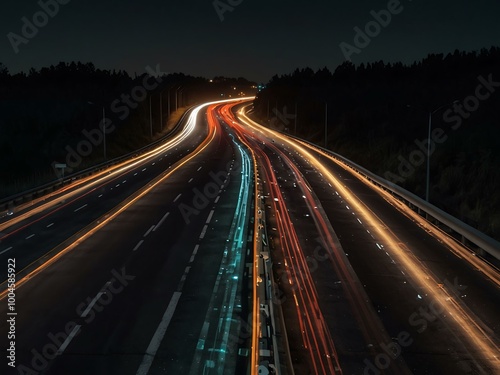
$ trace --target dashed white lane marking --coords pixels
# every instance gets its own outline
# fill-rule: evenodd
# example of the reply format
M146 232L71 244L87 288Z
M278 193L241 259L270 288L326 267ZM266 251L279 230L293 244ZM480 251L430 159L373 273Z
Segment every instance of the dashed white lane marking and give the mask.
M187 182L190 183L193 181L193 178L192 178Z
M211 220L214 213L214 210L211 210L208 217L206 221L206 224L209 224Z
M362 225L363 224L359 218L357 219L360 224Z
M140 240L134 248L133 251L135 251L141 246L144 241L145 240L141 240L141 242Z
M138 173L136 172L135 174L134 172L134 176L137 176Z
M70 343L72 340L77 334L81 327L81 325L76 325L63 343L59 349L56 354L59 355L61 355Z
M152 165L155 165L155 163L152 163Z
M141 171L143 172L147 170L147 168L145 168Z
M214 202L215 203L217 203L219 201L220 197L221 196L217 196Z
M104 195L102 194L97 197L100 198Z
M55 223L51 223L47 225L46 228L49 228L53 226L54 224Z
M198 251L199 247L199 245L197 244L194 249L193 251L193 255L196 255Z
M376 245L381 251L382 249L382 248L377 242Z
M147 237L150 233L155 227L155 225L152 225L144 235L144 237Z
M350 210L349 206L346 205L346 207L349 211Z
M154 228L153 231L155 231L159 228L169 215L169 212L167 212L157 224Z
M178 194L178 196L173 200L174 204L182 195L182 193Z
M31 234L31 235L25 238L27 240L35 236L35 234Z
M13 247L10 247L0 252L0 255L6 252L11 250Z
M197 170L198 171L200 171L202 169L201 165Z
M74 210L74 212L76 212L86 207L88 204L86 204Z
M202 239L203 239L205 235L208 228L208 225L206 225L204 226L199 238Z
M174 292L160 323L154 335L153 336L144 356L136 375L145 375L148 373L161 342L162 342L164 336L175 311L177 305L182 293L180 292Z
M93 307L101 297L104 293L102 290L101 292L99 292L89 304L85 310L82 313L80 317L83 318L85 318L92 309Z

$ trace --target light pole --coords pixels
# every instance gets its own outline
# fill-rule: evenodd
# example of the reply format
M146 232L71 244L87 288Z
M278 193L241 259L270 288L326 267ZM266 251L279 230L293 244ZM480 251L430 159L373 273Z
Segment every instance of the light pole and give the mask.
M298 104L296 100L295 105L295 112L294 131L294 135L297 136L297 112Z
M102 123L103 141L103 150L104 158L105 162L107 160L106 145L106 123L105 108L103 105L102 110L103 116ZM88 101L87 103L91 105L96 105L95 103Z
M326 101L325 106L325 148L327 148L327 133L328 113L328 104Z
M106 146L106 119L105 112L105 108L103 105L103 140L104 156L104 160L107 161Z
M162 102L162 93L166 90L162 90L164 91L160 92L160 129L162 132L163 128L163 119Z
M177 112L178 108L178 90L182 88L182 86L180 86L176 89L175 94L175 109ZM181 91L182 93L182 90Z
M152 117L152 110L151 99L152 95L150 95L149 98L149 106L150 122L150 135L151 139L153 138L153 134Z
M458 100L454 100L454 101L448 104L443 105L432 111L429 111L428 124L427 152L426 175L426 183L425 199L428 203L430 199L430 165L431 147L432 137L431 139L432 125L432 116L437 112L449 106L458 102ZM411 107L409 104L407 107Z

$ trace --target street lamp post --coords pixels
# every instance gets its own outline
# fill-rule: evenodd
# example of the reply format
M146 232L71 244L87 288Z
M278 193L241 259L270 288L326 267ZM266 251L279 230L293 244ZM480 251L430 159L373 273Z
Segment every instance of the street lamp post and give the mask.
M162 102L162 93L166 90L162 90L164 91L160 92L160 126L161 132L163 129L163 114L162 105L163 107Z
M178 90L182 88L182 86L180 86L176 89L175 94L175 109L177 112L178 108ZM182 90L181 91L182 93Z
M329 148L327 146L327 131L328 115L328 103L325 103L325 148Z
M153 134L152 117L152 111L151 98L151 94L149 97L149 103L150 125L150 135L151 139L153 138Z
M104 160L107 161L106 146L106 119L105 112L105 108L103 105L103 140L104 156Z
M432 137L431 139L432 125L432 117L434 114L442 109L458 102L458 100L456 100L451 103L443 105L432 111L429 111L428 124L428 130L427 147L426 180L426 186L425 199L428 203L430 199L430 163L431 149L431 145ZM410 107L412 106L407 106Z
M294 128L294 135L297 136L297 114L298 104L299 103L295 102L295 111Z
M102 110L103 116L102 123L103 141L103 150L104 158L105 162L107 160L106 143L106 121L105 108L103 105ZM95 103L88 101L87 103L91 105L96 105Z

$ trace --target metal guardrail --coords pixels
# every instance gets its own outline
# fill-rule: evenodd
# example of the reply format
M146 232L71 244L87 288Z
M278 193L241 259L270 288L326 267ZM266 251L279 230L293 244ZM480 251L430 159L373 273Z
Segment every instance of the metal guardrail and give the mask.
M189 112L195 107L188 108L178 121L174 128L166 134L157 140L139 149L133 151L127 154L74 173L63 178L55 180L29 190L15 194L0 200L0 211L10 209L22 203L27 203L35 197L40 197L56 189L72 182L77 179L91 175L95 173L106 169L120 162L141 154L163 142L175 132L184 121Z
M363 167L340 155L303 139L287 134L290 137L301 141L332 156L368 180L398 197L407 204L409 203L433 218L439 222L462 236L462 243L464 238L469 241L498 260L500 260L500 242L490 237L437 207L424 200L405 189L371 172Z

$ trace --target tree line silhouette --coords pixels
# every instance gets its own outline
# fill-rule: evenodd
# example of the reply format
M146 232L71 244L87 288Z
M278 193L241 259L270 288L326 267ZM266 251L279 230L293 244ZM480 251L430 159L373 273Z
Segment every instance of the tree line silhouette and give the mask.
M10 74L7 68L0 62L0 198L11 195L56 179L52 166L53 162L65 163L68 147L75 149L82 138L82 130L97 129L102 118L102 109L105 108L106 116L117 127L106 139L108 160L135 150L151 142L150 131L150 97L154 138L158 137L166 126L168 117L168 98L170 95L170 111L175 110L177 92L177 106L182 107L227 96L234 93L234 87L249 88L254 85L242 78L217 77L210 81L206 78L189 76L181 73L162 74L159 85L153 90L146 91L146 96L137 101L133 97L134 89L143 85L148 72L132 76L123 70L99 70L91 63L72 62L68 63L62 62L57 65L15 74ZM91 155L84 157L75 172L104 161L102 146L96 146ZM129 108L118 112L113 110L113 102L119 101L123 109L123 95L131 96ZM136 96L145 92L136 89ZM150 78L150 84L156 80Z
M500 114L500 48L493 47L472 52L455 51L449 54L432 54L422 60L411 64L375 62L356 66L346 61L332 72L325 68L315 71L309 68L297 69L291 74L275 75L259 94L254 103L256 116L271 127L284 118L275 114L291 113L297 116L297 136L325 145L325 117L327 121L327 146L381 176L385 176L420 196L425 197L426 174L425 147L417 146L427 140L429 112L433 112L432 129L442 128L444 142L436 144L431 155L430 201L457 217L491 235L500 238ZM293 134L295 130L295 119L289 119L282 128ZM423 160L416 160L418 151L422 149ZM402 167L402 159L412 166Z

